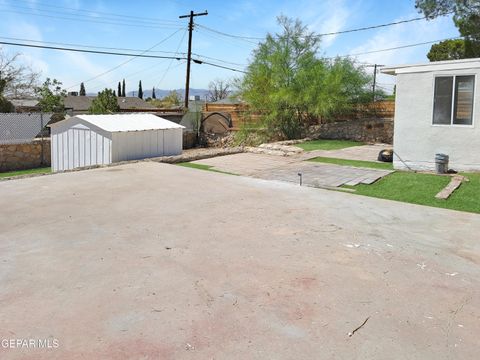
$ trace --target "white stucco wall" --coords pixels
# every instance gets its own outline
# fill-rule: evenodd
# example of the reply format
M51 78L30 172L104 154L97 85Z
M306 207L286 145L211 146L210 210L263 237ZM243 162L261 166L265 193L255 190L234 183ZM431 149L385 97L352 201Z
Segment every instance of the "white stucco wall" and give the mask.
M433 170L435 166L435 153L443 153L450 156L450 169L466 171L471 170L480 170L480 68L473 69L442 71L435 71L397 74L396 103L394 129L394 168L399 169L406 169L405 165L400 158L411 168L415 170ZM434 98L434 77L437 75L476 75L475 84L473 126L457 125L432 125Z

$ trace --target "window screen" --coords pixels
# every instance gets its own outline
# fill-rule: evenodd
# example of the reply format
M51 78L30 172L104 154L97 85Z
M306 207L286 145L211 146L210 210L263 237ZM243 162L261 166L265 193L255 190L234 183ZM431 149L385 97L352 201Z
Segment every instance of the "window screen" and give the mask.
M435 80L434 108L433 124L446 125L450 125L451 123L452 102L453 84L453 75L448 77L436 77Z
M472 125L473 113L474 89L474 76L456 76L455 93L455 106L454 111L453 124L466 125Z

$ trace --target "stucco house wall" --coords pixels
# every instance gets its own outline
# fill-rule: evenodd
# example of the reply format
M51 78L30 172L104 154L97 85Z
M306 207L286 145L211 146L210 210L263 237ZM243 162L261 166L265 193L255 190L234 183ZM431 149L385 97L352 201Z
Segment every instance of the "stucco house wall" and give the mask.
M450 156L450 169L465 171L472 170L480 170L480 66L470 64L461 68L441 69L445 66L439 66L440 70L408 73L397 73L396 103L394 127L394 168L399 169L407 169L405 162L412 170L435 170L435 153L443 153ZM475 75L473 119L473 125L433 125L434 95L435 77L441 75ZM480 65L480 59L477 64Z

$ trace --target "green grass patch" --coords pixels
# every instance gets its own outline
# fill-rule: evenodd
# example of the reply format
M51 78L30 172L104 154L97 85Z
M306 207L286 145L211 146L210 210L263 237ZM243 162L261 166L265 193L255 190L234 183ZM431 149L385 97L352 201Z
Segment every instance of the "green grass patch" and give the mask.
M464 183L446 200L435 199L435 195L443 189L452 179L448 176L408 172L395 172L383 178L371 185L360 184L353 187L348 187L356 190L355 194L404 202L422 205L476 213L480 213L480 173L464 174L470 181Z
M355 141L343 140L331 140L322 139L318 140L314 140L305 142L304 143L296 144L296 146L301 148L306 151L321 150L336 150L351 147L364 145L364 143Z
M5 172L1 172L0 174L0 178L11 177L24 175L37 174L44 174L52 172L50 167L44 167L42 168L38 168L23 170Z
M238 176L238 174L231 173L218 170L214 169L213 167L208 165L195 163L188 162L184 162L182 163L178 163L175 165L179 166L197 169L201 170L208 171L225 174Z
M369 161L351 160L335 158L323 157L316 157L307 161L326 163L338 165L365 168L370 168L388 170L393 170L393 163L375 162Z

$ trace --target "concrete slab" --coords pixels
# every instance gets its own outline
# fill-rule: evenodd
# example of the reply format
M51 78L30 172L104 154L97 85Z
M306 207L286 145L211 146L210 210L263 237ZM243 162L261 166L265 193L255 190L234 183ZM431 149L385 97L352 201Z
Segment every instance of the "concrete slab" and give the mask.
M477 359L480 324L480 219L478 215L410 205L341 193L154 163L139 163L117 167L4 182L0 183L0 359L355 359ZM9 348L2 339L46 339L58 339L57 349ZM368 322L350 338L349 334L368 318Z
M302 173L303 183L306 186L321 187L338 187L345 184L352 185L356 185L366 179L373 179L375 181L393 172L389 170L383 170L342 166L331 164L302 161L302 157L293 156L289 157L281 157L262 154L242 153L215 158L193 161L196 163L212 166L213 168L221 171L259 178L263 179L299 183L299 178L298 174Z
M318 150L306 152L301 155L303 160L311 159L317 157L327 157L345 159L350 160L373 161L377 161L378 155L381 150L393 148L391 144L374 144L372 145L368 145L351 147L337 150Z

